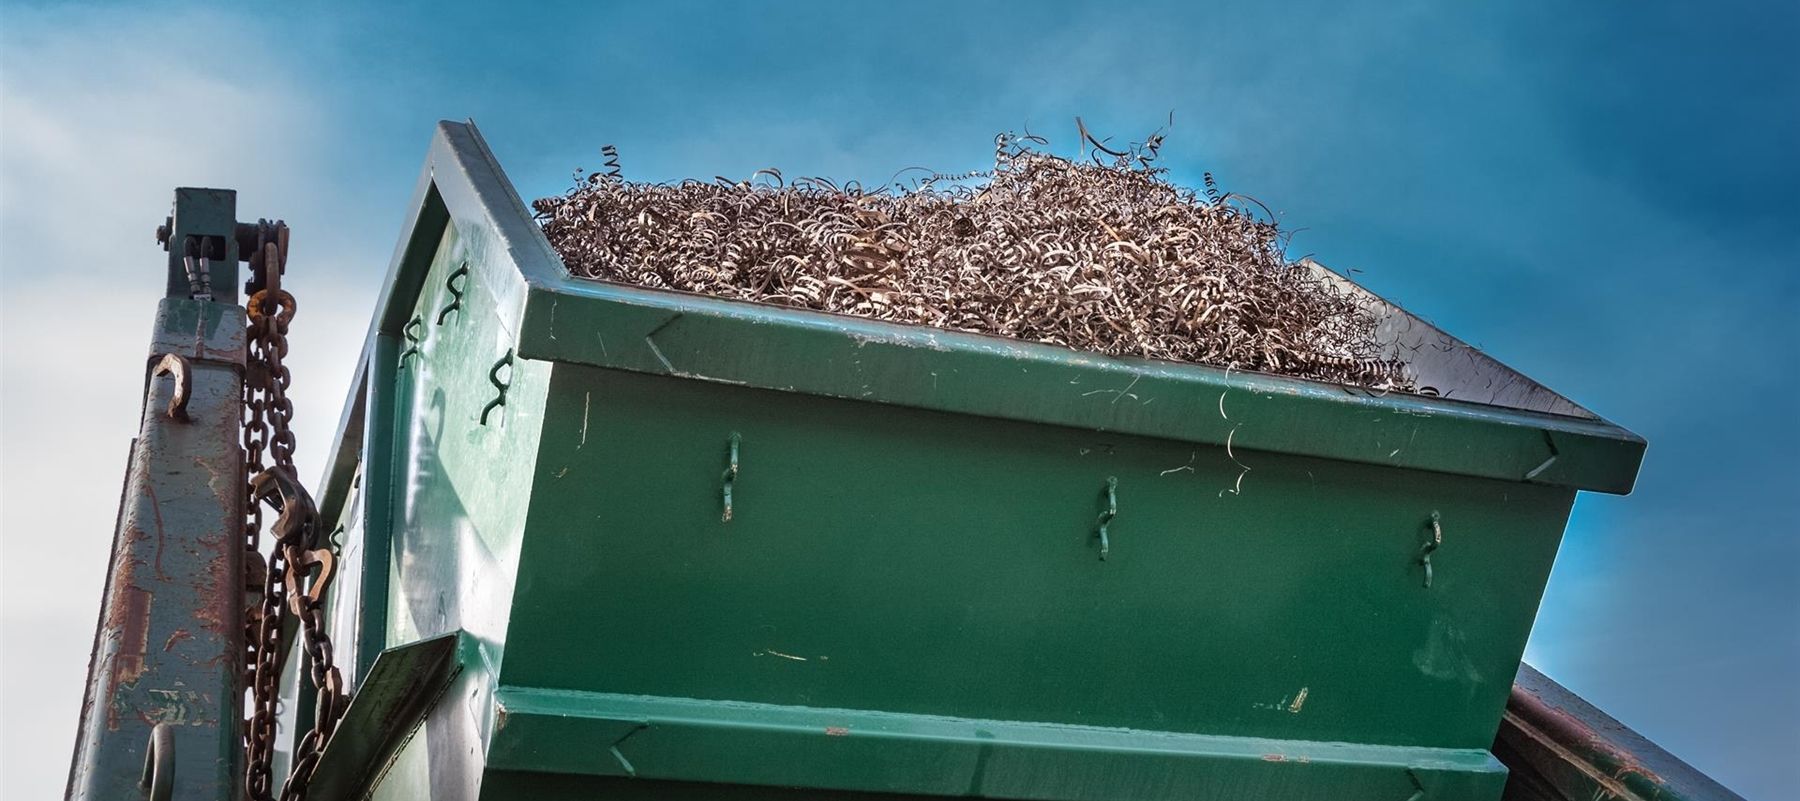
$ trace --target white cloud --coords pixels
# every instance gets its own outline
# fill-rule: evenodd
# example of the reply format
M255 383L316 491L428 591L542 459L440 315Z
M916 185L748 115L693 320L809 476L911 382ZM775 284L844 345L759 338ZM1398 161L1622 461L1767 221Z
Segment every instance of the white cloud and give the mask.
M70 756L126 452L136 427L148 337L166 269L150 234L167 212L175 186L218 186L240 190L240 220L330 209L316 153L318 110L289 66L263 57L271 33L237 17L181 13L11 8L0 45L0 333L0 673L0 797L48 798L60 795ZM368 253L382 263L392 243L364 250L304 229L297 232L289 283L302 297L294 354L300 466L310 477L322 464L366 321L379 268L359 283L320 255ZM169 47L201 30L209 42L231 42L228 56Z

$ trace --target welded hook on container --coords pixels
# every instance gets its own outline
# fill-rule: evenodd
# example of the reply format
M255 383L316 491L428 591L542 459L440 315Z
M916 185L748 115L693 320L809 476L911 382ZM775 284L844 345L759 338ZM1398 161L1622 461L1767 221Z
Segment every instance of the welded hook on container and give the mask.
M730 523L733 517L733 496L734 484L739 474L739 453L741 438L737 432L733 432L729 437L727 466L722 475L722 509L721 522Z
M423 325L422 318L416 314L403 328L403 335L409 344L407 348L401 353L398 360L401 367L406 366L409 358L419 355L421 339L420 335Z
M451 312L460 312L469 272L468 266L466 262L446 278L445 285L446 289L452 296L452 301L443 308L436 317L435 324L441 326ZM457 283L459 278L463 279L462 284Z
M165 412L171 419L187 423L190 419L187 411L187 407L192 388L192 370L189 361L181 355L172 353L164 355L153 370L153 376L172 375L175 385Z
M1431 535L1422 545L1418 559L1419 563L1423 568L1423 586L1428 589L1432 587L1433 579L1433 569L1431 561L1431 554L1442 544L1442 531L1439 511L1434 510L1431 514L1428 523Z
M503 368L509 368L513 364L513 351L510 347L501 358L494 363L488 374L488 380L498 391L497 397L487 403L483 408L480 415L480 425L486 425L490 413L495 409L505 406L507 392L510 387L512 375L509 369L506 380L502 381L499 374Z
M1097 535L1100 543L1100 551L1099 558L1103 561L1108 558L1110 549L1109 532L1109 526L1117 515L1117 502L1116 493L1117 481L1116 477L1107 477L1104 493L1105 508L1098 517Z

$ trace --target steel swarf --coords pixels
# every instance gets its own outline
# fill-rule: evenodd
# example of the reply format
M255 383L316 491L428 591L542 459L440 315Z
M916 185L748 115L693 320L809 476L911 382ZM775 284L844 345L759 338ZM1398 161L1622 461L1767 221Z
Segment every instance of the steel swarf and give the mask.
M1031 148L1041 137L997 136L995 169L959 175L934 175L872 189L805 178L787 183L776 169L760 171L749 180L655 184L624 181L610 146L606 172L580 176L568 193L533 203L549 241L575 276L1042 342L1116 356L1139 356L1288 375L1380 389L1412 390L1409 376L1376 339L1377 311L1284 255L1285 234L1259 202L1219 192L1208 174L1204 193L1173 185L1152 161L1161 135L1126 153L1095 143L1088 162L1059 157Z

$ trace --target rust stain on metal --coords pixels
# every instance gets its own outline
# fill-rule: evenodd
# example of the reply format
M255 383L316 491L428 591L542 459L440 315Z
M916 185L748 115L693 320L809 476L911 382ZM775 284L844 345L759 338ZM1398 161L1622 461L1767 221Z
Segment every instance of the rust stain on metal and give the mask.
M846 736L850 733L848 727L835 726L831 726L825 728L825 734L828 736Z
M153 376L172 375L175 384L165 412L171 419L186 422L191 419L187 411L188 400L192 393L193 375L190 361L179 354L170 353L163 356L153 369Z
M195 594L194 619L218 642L228 642L237 636L238 623L230 613L238 608L241 579L234 575L231 560L231 549L241 549L242 545L230 536L200 537L197 543L203 548L212 552L202 576L190 585Z
M1619 765L1612 773L1613 780L1622 780L1627 776L1634 775L1642 777L1655 784L1664 782L1658 774L1642 765L1632 753L1619 748L1600 732L1596 731L1561 707L1553 706L1534 694L1526 694L1537 704L1545 722L1552 722L1565 732L1578 733L1582 744L1596 754L1602 754Z
M109 666L107 695L113 695L109 708L107 724L109 730L118 730L119 699L115 694L119 689L133 686L145 671L151 608L153 600L152 593L123 582L109 609L107 629L118 637L118 646Z
M170 651L180 642L188 639L192 639L193 635L185 629L178 628L168 637L163 648L164 652Z
M1629 750L1621 748L1602 731L1597 730L1576 715L1527 688L1515 684L1509 704L1525 714L1520 714L1510 707L1502 715L1508 724L1568 764L1574 766L1607 792L1621 798L1636 798L1626 781L1627 777L1636 776L1660 788L1664 783L1663 777L1647 767ZM1585 750L1587 755L1577 754L1571 746ZM1615 767L1604 773L1607 763Z
M191 585L199 600L194 609L194 617L207 632L223 637L227 630L223 615L231 601L225 596L238 594L227 589L232 584L225 575L227 557L221 553L209 558L207 576Z
M149 507L155 524L157 544L153 563L157 579L166 582L171 580L165 572L162 563L162 558L166 543L166 534L160 508L160 503L156 495L154 484L149 481L144 481L141 486L145 496L149 501Z

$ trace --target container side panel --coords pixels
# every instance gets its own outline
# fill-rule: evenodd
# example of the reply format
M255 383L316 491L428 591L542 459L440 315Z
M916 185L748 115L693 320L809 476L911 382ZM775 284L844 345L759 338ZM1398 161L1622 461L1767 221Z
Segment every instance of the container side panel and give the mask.
M521 281L503 249L496 249L480 229L453 220L438 246L410 320L403 324L389 391L393 399L392 554L385 644L391 646L462 629L476 640L479 656L423 725L416 739L426 758L409 752L394 769L404 778L409 760L426 759L430 792L412 796L440 800L474 797L480 750L492 721L488 698L507 635L507 613L516 571L551 365L514 356L513 334L498 315L496 298L519 289L495 291L494 282Z
M1168 362L1109 357L1040 344L581 280L587 286L535 290L529 298L521 332L522 351L544 359L745 386L1222 446L1230 439L1237 448L1479 477L1623 493L1631 488L1644 447L1643 440L1603 421L1532 413L1461 401L1363 390L1308 381Z
M1506 770L1483 749L1444 749L1305 742L811 708L507 688L498 696L507 721L489 750L490 770L631 777L642 782L674 781L1051 801L1189 801L1196 799L1311 799L1387 801L1413 793L1461 801L1497 801Z
M387 766L369 797L373 801L472 801L481 795L484 768L480 732L485 725L484 699L490 694L490 677L465 671L459 675L438 701L421 726L416 729Z
M728 801L932 801L950 797L1004 798L1046 798L1042 796L958 792L944 795L849 791L793 787L647 780L627 777L604 777L497 771L485 775L481 801ZM1269 772L1252 769L1214 772L1208 777L1149 796L1110 792L1105 782L1109 777L1094 777L1081 799L1112 801L1309 801L1406 801L1417 789L1403 774L1367 772L1347 782L1327 780L1321 772L1307 777L1305 766L1296 766L1288 782L1246 777ZM1430 787L1431 794L1417 797L1478 801L1497 798L1503 774L1478 773L1448 777Z
M553 381L503 680L505 685L1302 740L1480 749L1491 743L1573 496L1566 489L1227 449L559 364ZM1419 556L1435 511L1444 529L1427 589ZM1097 533L1109 477L1118 481L1105 561ZM739 443L730 522L724 522L724 486L733 435Z
M329 547L337 552L337 568L328 602L331 636L334 643L342 643L343 654L354 654L354 644L362 640L363 605L368 599L365 589L365 567L368 545L362 507L360 464L353 464L347 468L352 471L338 517L332 524L327 537ZM362 684L362 667L356 660L346 658L339 668L352 690Z

